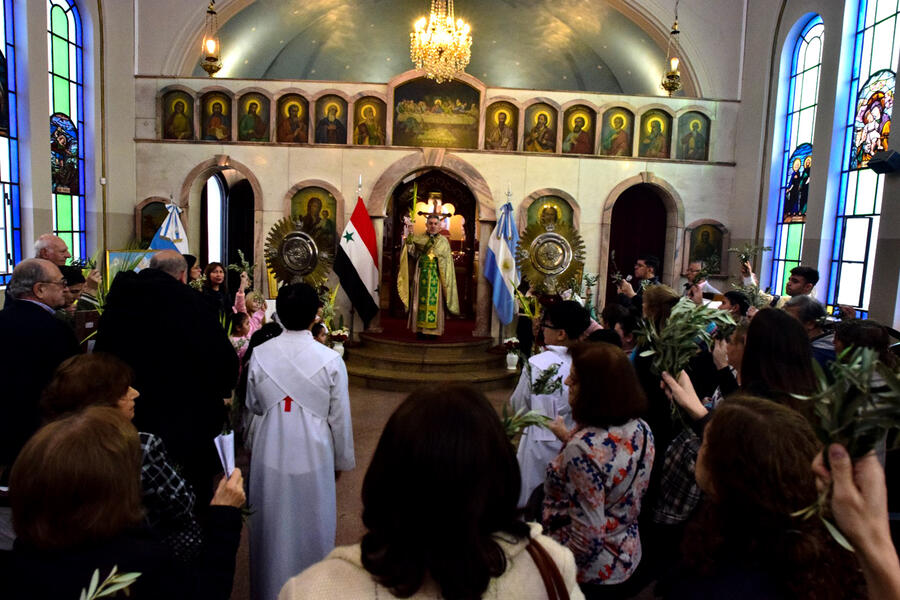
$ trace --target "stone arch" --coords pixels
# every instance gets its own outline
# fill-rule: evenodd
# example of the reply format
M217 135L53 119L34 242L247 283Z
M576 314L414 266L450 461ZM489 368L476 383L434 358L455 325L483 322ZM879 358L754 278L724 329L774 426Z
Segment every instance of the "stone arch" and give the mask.
M476 199L478 207L479 221L490 222L496 221L496 205L489 185L479 171L468 162L456 155L447 153L443 148L423 148L409 154L398 160L386 169L374 184L367 203L367 211L371 216L380 217L386 216L386 208L395 189L402 179L415 172L428 168L437 168L447 171L460 179L469 187Z
M312 187L319 187L326 190L334 196L338 212L335 216L336 228L339 234L346 224L345 219L346 210L344 197L337 187L326 181L317 179L306 179L292 186L286 193L282 202L282 216L286 217L290 217L291 213L291 199L297 192L305 188Z
M580 229L580 222L581 210L580 205L576 199L566 191L556 188L542 188L532 192L521 202L517 211L516 220L517 226L521 232L527 227L527 212L531 205L539 198L545 196L557 196L563 199L572 207L573 213L573 225L576 229Z
M428 169L440 169L459 179L469 188L476 200L478 224L476 228L476 237L481 240L487 239L496 221L496 205L489 185L479 171L469 163L458 156L447 153L445 149L437 148L423 148L408 154L388 167L377 180L368 196L367 211L371 218L377 219L375 225L378 248L383 246L383 220L386 216L386 208L391 199L395 189L407 176ZM474 336L483 336L490 335L491 302L490 285L484 277L482 264L479 271L475 304L475 323ZM383 259L383 252L378 266L381 272ZM481 252L481 262L485 253ZM379 327L376 321L373 327Z
M220 154L195 166L185 177L180 190L178 200L178 206L184 209L189 209L192 200L198 199L203 186L209 178L215 173L230 169L237 171L249 181L254 197L254 250L257 266L254 275L254 281L267 281L265 262L262 258L264 254L263 210L263 201L262 188L258 179L251 169L247 165L232 159L229 155ZM187 210L183 214L184 227L189 228L189 215Z
M610 191L605 201L601 219L600 243L597 270L599 276L598 281L597 298L605 298L606 288L609 281L608 266L609 244L613 207L623 192L635 185L648 184L656 188L667 212L666 225L665 253L662 259L663 274L662 283L674 287L680 275L680 269L676 271L680 240L684 230L684 204L677 190L666 180L646 170L637 175L623 180Z

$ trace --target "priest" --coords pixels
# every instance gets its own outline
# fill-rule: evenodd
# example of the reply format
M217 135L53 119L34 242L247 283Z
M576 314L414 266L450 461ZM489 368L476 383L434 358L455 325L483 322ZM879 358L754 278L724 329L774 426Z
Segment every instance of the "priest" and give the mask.
M460 314L454 265L449 242L441 233L441 219L443 215L437 211L426 216L426 234L411 234L406 238L405 245L401 253L398 277L398 291L403 304L409 311L409 328L420 336L439 336L443 334L446 310L453 314ZM410 302L409 259L410 254L416 261L413 279L413 294Z
M300 283L281 287L276 303L278 317L285 330L278 336L254 348L249 365L246 405L253 415L249 428L252 434L249 444L251 448L250 502L255 511L251 518L250 541L251 595L254 600L273 600L288 579L324 558L334 548L336 531L336 472L354 469L355 463L346 367L337 353L314 340L310 331L319 307L318 295L310 285Z

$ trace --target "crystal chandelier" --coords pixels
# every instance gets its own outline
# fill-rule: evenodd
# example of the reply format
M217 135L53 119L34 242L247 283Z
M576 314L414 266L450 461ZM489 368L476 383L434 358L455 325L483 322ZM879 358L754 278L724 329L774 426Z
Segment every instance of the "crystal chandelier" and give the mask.
M678 69L679 63L679 59L676 55L677 43L679 33L678 18L678 8L679 0L675 1L675 19L671 28L667 44L666 71L661 82L662 89L666 91L670 97L682 87L680 73Z
M411 58L417 69L426 70L426 76L440 83L451 80L468 65L471 55L472 38L470 34L470 26L461 19L455 21L453 0L431 0L431 9L429 17L422 17L414 25L414 30L410 35L410 52Z

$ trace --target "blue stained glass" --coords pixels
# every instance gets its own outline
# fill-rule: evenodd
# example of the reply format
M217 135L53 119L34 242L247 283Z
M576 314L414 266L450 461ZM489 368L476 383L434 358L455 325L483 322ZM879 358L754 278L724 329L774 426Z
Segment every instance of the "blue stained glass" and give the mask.
M10 151L11 167L10 182L15 184L19 183L19 175L18 144L16 139L10 139ZM14 186L15 191L19 189Z
M12 68L15 64L15 47L7 44L7 61L8 65L7 74L7 85L9 90L14 93L16 92L16 83L15 70Z
M80 17L79 12L75 3L69 0L69 4L71 8L74 21L75 25L75 42L78 47L83 47L82 36L82 26Z
M776 289L780 288L788 259L795 262L799 257L799 250L802 246L803 224L806 219L806 209L813 157L812 152L811 136L815 124L819 75L822 48L821 39L824 35L824 25L821 16L815 15L805 22L794 42L787 85L786 101L782 109L784 113L784 133L780 162L778 187L771 192L777 209L774 215L775 243L771 265L770 288ZM815 87L811 94L800 92L799 85L803 80L815 82ZM788 224L801 224L800 230L791 234L785 244ZM792 248L790 257L788 249L789 244Z
M70 103L67 116L73 127L65 159L74 167L67 172L59 170L59 153L51 147L52 180L54 193L71 194L70 211L61 217L54 212L54 218L63 218L70 213L77 224L77 229L72 229L72 223L54 222L53 230L71 233L70 238L73 242L72 252L76 258L84 258L86 250L86 208L85 187L86 174L85 163L85 118L83 80L84 74L83 39L82 22L75 0L46 0L51 8L57 5L66 12L68 21L67 46L71 81L61 93ZM62 186L58 187L60 174L69 176ZM57 206L55 197L52 205ZM48 22L48 36L51 35ZM51 143L59 144L51 139Z
M8 95L9 103L9 112L10 118L9 122L10 132L10 138L18 138L17 121L14 117L17 113L17 96L13 93Z
M842 217L851 210L855 216L868 218L873 232L879 227L882 187L878 185L849 185L847 179L849 173L866 167L868 160L875 152L888 147L891 111L895 84L895 73L879 66L898 43L898 0L859 0L853 51L852 79L846 89L848 100L841 168L841 184L836 204L834 239L829 283L828 302L832 305L840 298L857 298L860 304L854 307L861 314L866 314L873 281L871 275L877 241L871 238L856 241L866 258L865 262L843 260L841 252L841 240L847 237L848 220ZM893 28L893 40L874 47L875 14L879 15L878 28L887 28L888 37ZM851 264L858 275L844 278L843 285L850 285L852 289L841 289L842 267Z

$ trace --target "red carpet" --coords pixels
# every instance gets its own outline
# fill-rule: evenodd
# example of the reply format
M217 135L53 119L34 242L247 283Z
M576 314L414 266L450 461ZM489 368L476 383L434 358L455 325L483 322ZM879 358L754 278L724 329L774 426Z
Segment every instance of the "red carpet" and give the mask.
M388 316L385 312L381 312L380 326L384 330L380 333L372 333L372 335L392 340L425 343L432 341L440 343L469 342L479 338L473 338L472 333L475 327L475 320L445 319L445 326L443 335L432 340L431 336L426 340L418 339L416 335L407 328L407 320Z

